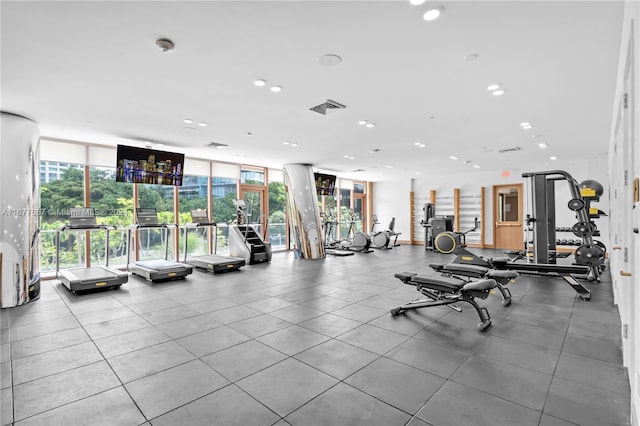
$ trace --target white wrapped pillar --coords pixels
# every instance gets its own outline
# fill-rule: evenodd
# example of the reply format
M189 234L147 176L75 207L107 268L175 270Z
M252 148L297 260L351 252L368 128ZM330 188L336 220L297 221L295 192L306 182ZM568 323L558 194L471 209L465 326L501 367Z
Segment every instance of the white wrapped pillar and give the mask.
M287 205L290 228L295 244L295 249L298 256L307 259L317 259L325 257L320 212L317 199L314 175L311 165L301 164L286 164L283 168L287 197Z
M38 298L40 294L39 251L39 217L40 213L39 180L39 130L36 123L24 117L4 112L0 112L0 265L0 307L5 308L24 304Z

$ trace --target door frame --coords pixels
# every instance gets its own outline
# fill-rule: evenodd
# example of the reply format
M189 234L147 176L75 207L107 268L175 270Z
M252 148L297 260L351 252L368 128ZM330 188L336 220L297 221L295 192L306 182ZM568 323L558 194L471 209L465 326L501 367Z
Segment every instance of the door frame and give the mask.
M268 232L266 229L266 219L269 215L268 198L268 187L263 185L243 184L239 184L239 195L243 201L244 199L244 192L255 192L260 193L260 199L262 208L260 212L260 217L261 233ZM249 225L248 220L247 221L247 225Z
M497 249L496 232L497 226L496 226L498 215L498 199L497 194L500 189L510 187L508 188L515 187L518 189L518 215L521 231L522 233L524 230L523 224L524 224L523 218L524 208L524 198L527 194L524 194L524 183L513 183L507 184L493 185L492 190L493 203L492 227L492 237L493 247Z

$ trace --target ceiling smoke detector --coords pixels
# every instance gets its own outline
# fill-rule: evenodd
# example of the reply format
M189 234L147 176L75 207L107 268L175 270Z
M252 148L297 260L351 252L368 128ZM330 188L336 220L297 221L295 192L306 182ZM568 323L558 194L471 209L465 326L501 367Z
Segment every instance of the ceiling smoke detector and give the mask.
M162 38L163 39L157 39L155 43L158 49L162 51L164 53L169 53L173 50L175 46L173 42L171 40Z

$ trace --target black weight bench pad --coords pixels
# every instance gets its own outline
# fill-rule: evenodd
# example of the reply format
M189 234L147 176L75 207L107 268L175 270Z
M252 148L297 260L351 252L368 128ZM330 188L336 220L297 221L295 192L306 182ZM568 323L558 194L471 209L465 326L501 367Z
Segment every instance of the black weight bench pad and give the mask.
M509 270L489 270L486 276L489 278L499 278L512 279L516 278L519 274L515 271Z
M553 273L562 275L563 274L579 274L584 275L589 273L589 267L581 265L564 265L550 264L528 263L518 263L508 262L507 260L499 259L493 259L492 262L496 268L510 270L508 269L539 273Z
M407 284L425 287L448 293L456 293L465 286L466 282L460 279L445 277L435 277L424 275L420 275L409 272L402 272L404 273L395 274L394 276Z

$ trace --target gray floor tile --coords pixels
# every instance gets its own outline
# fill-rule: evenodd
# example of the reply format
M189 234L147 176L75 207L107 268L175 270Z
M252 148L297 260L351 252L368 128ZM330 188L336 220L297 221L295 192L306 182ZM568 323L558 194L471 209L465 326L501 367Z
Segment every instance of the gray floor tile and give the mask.
M457 350L453 348L431 343L420 339L411 338L396 348L389 352L386 356L397 361L407 364L427 372L446 378L450 376L469 356L469 353Z
M11 358L15 360L20 358L45 352L90 341L90 339L84 329L78 327L67 330L52 333L45 335L19 341L11 343ZM6 359L3 354L2 360L9 359L8 355ZM10 346L6 345L7 349Z
M235 383L274 412L283 417L295 410L313 398L336 384L337 380L292 358L290 358ZM273 391L278 388L278 392Z
M366 324L339 336L338 339L366 350L382 355L406 340L407 336L387 330Z
M176 307L181 305L179 303L171 299L165 299L161 299L134 304L127 304L128 307L134 312L138 314L143 314L159 310L167 309Z
M144 423L145 419L122 386L104 392L60 407L26 419L16 424L20 426L65 426L79 424L98 426L136 426Z
M12 357L12 350L15 345L8 342L9 343L1 344L0 347L0 360L3 361L7 361L11 359ZM30 339L33 340L35 339Z
M362 322L367 322L375 319L383 315L387 315L389 311L378 308L368 306L357 303L356 304L350 305L332 312L333 314L337 315L354 320Z
M465 321L469 329L464 328L457 324L452 324L446 321L449 315L457 315L454 312L445 316L418 332L413 337L440 344L453 347L460 350L471 352L478 348L482 344L489 334L481 332L476 329L474 324L478 322L478 317L473 318L471 322Z
M221 374L230 381L234 382L283 360L288 357L287 356L255 340L248 341L201 358L202 361Z
M124 305L118 308L106 309L78 314L75 315L79 323L86 327L90 325L131 317L137 314Z
M240 332L245 335L254 338L291 326L292 324L284 320L265 314L241 320L228 325L235 330Z
M583 384L593 388L597 387L605 392L627 392L629 383L627 369L621 365L612 364L604 361L596 360L575 355L563 353L560 357L555 374L556 377Z
M2 426L8 425L12 424L13 420L13 396L12 389L11 387L0 390L0 418Z
M574 320L572 319L569 325L568 331L571 333L603 340L608 340L621 345L620 333L621 328L619 324L612 324L604 322L580 320Z
M409 336L412 336L432 323L438 318L447 312L431 308L429 309L420 309L405 311L402 315L394 316L390 314L380 316L367 324L372 325ZM394 305L398 306L399 304Z
M516 306L509 312L508 319L528 324L533 326L557 329L561 331L566 331L568 327L572 312L572 310L565 307L556 306L547 304L533 303L524 303Z
M249 338L227 326L221 326L216 328L181 338L175 341L197 357L208 355L235 345L243 342L249 340Z
M141 315L141 317L150 323L156 325L200 315L200 313L196 311L185 306L177 306L179 307L170 308L162 310L150 312Z
M197 316L157 325L156 328L157 328L169 336L173 339L176 339L194 334L221 326L222 324L204 315L199 315Z
M118 308L124 306L121 302L112 297L101 295L96 299L92 299L86 295L71 295L66 288L62 287L63 293L71 298L68 304L69 309L76 315L108 309Z
M549 375L553 375L558 359L560 356L560 351L543 346L531 344L495 336L488 336L476 351L475 354L496 360L543 373Z
M238 305L235 301L224 298L216 298L214 299L206 300L188 304L187 306L192 309L203 314L227 308Z
M560 350L564 341L565 333L555 329L537 327L523 323L505 320L493 328L491 334L493 335L528 343L544 346L548 347L552 349Z
M22 326L14 327L11 328L11 342L14 342L48 334L80 327L80 325L74 317L64 317L59 319Z
M96 345L102 353L105 358L109 358L161 343L171 340L169 337L154 327L147 327L136 330L97 340L94 341Z
M384 426L397 425L404 425L410 419L409 415L346 384L340 383L291 414L285 418L292 426L315 424L314 425Z
M185 363L194 359L194 356L182 347L173 341L169 341L114 357L109 359L109 363L117 375L123 383L127 383L154 373Z
M323 315L322 315L300 323L298 324L301 326L329 337L335 337L359 326L363 324L361 322L333 314L328 313Z
M233 384L183 406L152 420L153 426L182 426L205 425L246 426L257 426L270 425L278 421L280 417L265 407Z
M573 426L577 425L575 423L571 423L548 415L547 414L543 414L540 419L539 426Z
M264 299L256 301L246 304L246 306L264 313L267 313L294 305L294 304L279 297L269 297Z
M303 306L322 311L327 312L331 312L352 304L353 302L343 300L335 298L328 296L324 296L317 299L314 299L307 302L302 303L301 306Z
M54 309L44 310L31 313L9 317L9 323L11 327L24 326L41 322L72 316L71 311L66 307L63 307Z
M257 316L262 315L262 312L247 307L245 306L239 305L219 310L205 314L207 318L209 318L223 324L228 324L245 319Z
M196 360L180 365L126 384L125 387L147 419L151 419L168 412L187 403L191 402L227 385L229 382L201 361Z
M104 359L92 341L76 345L50 351L12 361L13 377L14 384L19 384L86 365L95 363Z
M551 384L544 409L544 413L557 418L580 425L626 425L630 424L629 411L630 403L629 394L624 392L604 392L599 388L592 388L582 384L558 378L554 378Z
M324 314L323 311L308 307L299 305L295 305L270 312L270 315L284 320L296 324Z
M484 426L509 426L513 425L524 426L536 426L541 413L525 407L488 394L451 381L448 381L427 403L416 416L432 425L445 426L459 426L463 425Z
M337 340L330 340L298 354L294 357L301 361L322 371L336 378L341 380L352 374L379 357L379 355L373 353Z
M563 347L563 352L570 353L594 359L615 363L621 366L623 361L622 346L611 342L610 340L605 340L569 333L567 334Z
M74 369L22 384L14 386L14 414L17 421L81 399L104 392L109 389L119 386L120 382L110 369L106 362L103 361Z
M110 320L85 326L84 328L91 338L95 340L120 334L135 330L141 329L150 326L151 324L139 316L135 315L119 319Z
M11 361L0 362L0 389L4 389L12 386L12 376Z
M328 337L299 326L295 325L257 338L257 340L275 349L288 355L294 355L329 339Z
M383 356L346 379L344 382L358 389L410 414L415 414L422 405L445 383L446 379L384 357Z
M451 376L451 380L490 394L536 410L541 411L544 404L547 391L551 382L551 376L478 356L473 355Z

